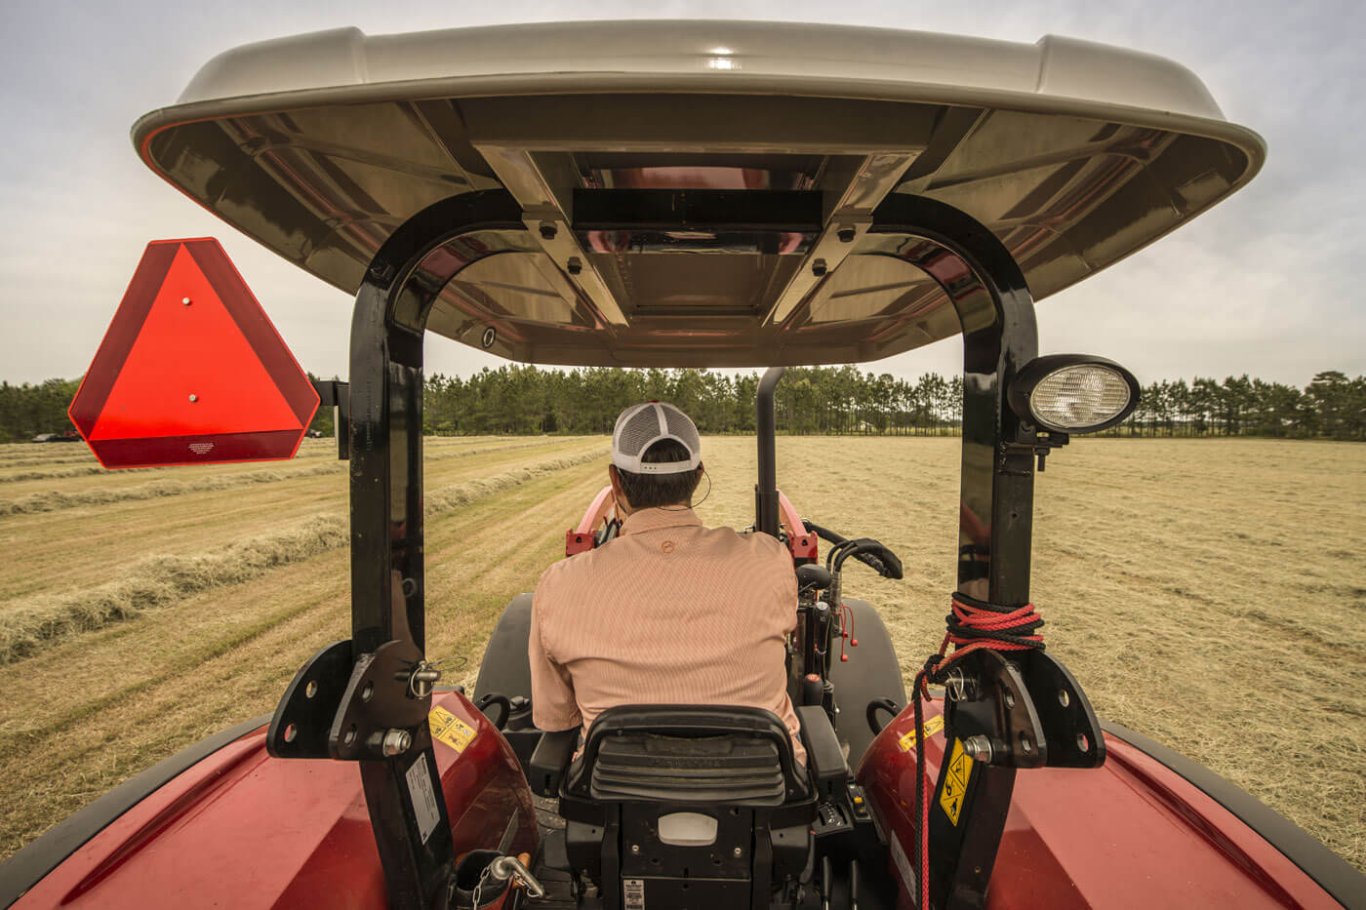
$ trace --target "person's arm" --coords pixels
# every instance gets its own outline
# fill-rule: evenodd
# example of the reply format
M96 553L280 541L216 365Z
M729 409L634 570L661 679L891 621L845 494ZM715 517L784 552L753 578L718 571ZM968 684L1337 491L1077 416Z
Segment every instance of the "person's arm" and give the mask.
M786 547L779 543L777 552L771 561L775 582L778 592L774 602L782 605L780 615L784 630L788 635L796 629L798 616L797 611L798 590L796 575L790 553Z
M544 596L545 583L544 578L533 596L532 612L528 648L531 677L532 716L534 725L542 731L554 732L580 728L582 720L575 697L570 676L564 667L556 663L544 644L542 621L545 615Z

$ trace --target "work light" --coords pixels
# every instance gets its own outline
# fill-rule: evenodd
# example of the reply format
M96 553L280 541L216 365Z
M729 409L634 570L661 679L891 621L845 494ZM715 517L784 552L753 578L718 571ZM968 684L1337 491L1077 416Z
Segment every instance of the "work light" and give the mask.
M1039 357L1026 364L1009 386L1008 397L1012 409L1022 418L1048 431L1070 433L1085 433L1098 431L1119 423L1133 411L1139 402L1139 384L1131 373L1111 360L1090 355L1060 354Z

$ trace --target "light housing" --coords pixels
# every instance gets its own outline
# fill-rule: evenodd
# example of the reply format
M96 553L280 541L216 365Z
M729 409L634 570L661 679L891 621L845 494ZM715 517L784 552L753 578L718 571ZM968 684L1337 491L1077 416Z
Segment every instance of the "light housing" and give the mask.
M1092 355L1056 354L1036 358L1025 365L1010 384L1007 395L1010 406L1021 419L1048 431L1072 434L1096 432L1118 424L1131 414L1139 403L1140 386L1133 374L1113 361Z

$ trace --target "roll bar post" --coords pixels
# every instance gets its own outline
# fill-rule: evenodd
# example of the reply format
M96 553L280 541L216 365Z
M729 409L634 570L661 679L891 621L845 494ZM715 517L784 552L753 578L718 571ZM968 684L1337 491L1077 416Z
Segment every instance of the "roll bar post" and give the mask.
M1037 355L1037 332L1032 298L1019 265L996 237L968 215L930 198L893 194L876 209L870 240L882 235L883 253L907 260L936 281L954 307L963 329L964 359L958 592L995 604L1017 606L1029 604L1034 460L1045 440L1011 410L1005 394L1020 369ZM995 651L977 651L958 662L962 685L947 692L945 753L930 803L930 903L937 910L984 907L990 878L1011 801L1017 768L1049 766L1096 767L1104 761L1103 736L1086 696L1066 668L1044 651L1014 652L1007 659ZM953 816L943 806L955 803L954 791L944 798L953 742L978 734L1003 745L993 759L973 762ZM1059 690L1069 696L1059 707ZM1077 748L1084 735L1087 749Z
M769 367L759 382L756 397L756 428L758 477L755 489L756 507L756 530L779 537L779 495L776 484L776 430L775 397L776 388L785 371L785 367Z
M428 726L433 672L425 657L422 434L423 336L432 306L450 278L462 268L488 254L509 249L508 232L524 231L519 204L503 191L452 196L418 213L397 229L374 256L358 289L352 325L348 398L349 421L352 638L324 648L299 670L277 708L266 741L271 754L283 758L326 758L357 761L383 871L389 907L417 910L445 910L454 856L452 834Z

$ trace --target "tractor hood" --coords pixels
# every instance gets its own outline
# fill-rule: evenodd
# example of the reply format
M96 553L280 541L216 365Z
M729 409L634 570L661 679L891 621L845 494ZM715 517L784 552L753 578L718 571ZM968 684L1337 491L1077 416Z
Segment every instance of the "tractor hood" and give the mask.
M428 325L432 331L525 362L643 366L751 366L868 361L902 352L961 331L940 285L894 252L904 237L879 225L878 208L897 194L924 195L966 212L1000 238L1019 264L1036 299L1045 297L1138 250L1244 185L1261 165L1266 149L1257 134L1226 121L1199 79L1179 65L1150 55L1052 36L1030 45L903 31L752 22L634 21L491 27L372 37L350 28L264 42L227 51L204 66L175 105L146 114L132 131L138 152L151 168L220 218L344 292L355 292L370 258L400 223L439 199L480 191L505 191L521 205L521 219L491 227L478 241L496 250L460 272L441 293Z

